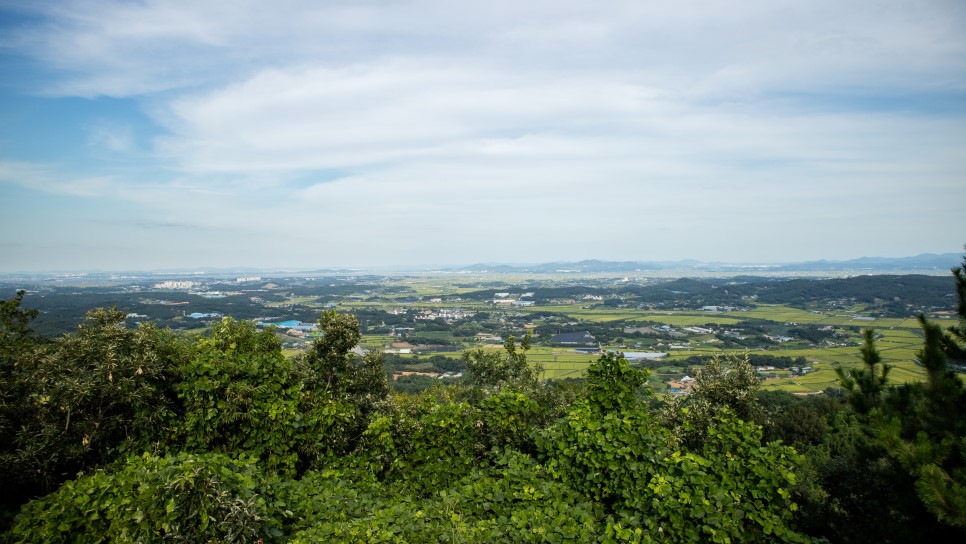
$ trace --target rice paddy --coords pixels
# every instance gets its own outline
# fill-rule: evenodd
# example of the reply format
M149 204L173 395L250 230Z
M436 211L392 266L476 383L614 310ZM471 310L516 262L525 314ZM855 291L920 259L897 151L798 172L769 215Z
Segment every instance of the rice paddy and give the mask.
M876 331L877 347L885 363L891 365L890 382L900 383L925 379L924 370L914 362L922 341L916 318L883 318L870 316L863 307L818 311L795 308L785 305L760 305L746 310L726 312L698 311L661 311L615 308L592 302L512 308L514 312L535 316L533 321L540 322L539 316L552 315L568 318L578 323L599 324L613 323L629 329L667 326L680 335L675 341L677 349L658 348L668 353L669 365L651 374L652 385L683 376L682 367L672 363L692 356L719 353L756 354L794 358L805 357L812 370L801 376L787 371L763 374L763 387L799 393L811 393L838 385L835 366L861 366L859 330L869 328ZM688 331L687 327L725 328L742 326L744 322L770 322L782 327L809 325L834 328L847 336L835 344L819 347L800 340L769 346L765 349L719 349L720 341L712 334ZM583 376L587 368L599 355L580 353L570 349L542 345L539 338L528 354L528 360L541 368L544 379L577 378ZM413 281L407 285L413 290L405 296L419 296L423 299L404 303L406 307L419 309L459 307L469 311L506 311L486 301L465 300L456 302L430 301L426 297L453 294L452 286L445 290L430 282ZM477 348L478 344L455 338L448 333L424 331L418 335L427 340L438 339L443 343L461 344L465 350ZM349 300L344 305L350 308L386 308L402 304L390 301ZM385 349L394 339L387 336L367 335L362 342L363 347L370 350ZM615 345L604 345L603 349L626 350ZM459 357L460 353L446 353L451 357Z

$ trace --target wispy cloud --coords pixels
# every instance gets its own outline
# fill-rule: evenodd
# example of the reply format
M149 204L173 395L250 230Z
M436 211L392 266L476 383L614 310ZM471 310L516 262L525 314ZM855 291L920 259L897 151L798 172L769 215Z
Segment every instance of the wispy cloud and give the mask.
M820 88L887 83L916 88L941 86L962 88L964 4L955 0L881 2L876 0L860 0L845 6L833 1L782 2L755 0L734 4L714 1L656 2L616 1L604 6L590 2L469 3L436 1L326 3L282 0L268 9L256 1L157 1L79 0L27 5L17 8L44 16L47 24L20 27L5 42L64 72L60 86L50 90L67 94L120 96L211 84L260 71L261 67L309 65L332 68L392 57L418 59L431 63L448 60L525 74L543 70L642 74L711 95L775 87Z
M159 136L139 143L126 121L102 115L87 125L87 145L140 163L81 176L65 174L65 166L7 157L0 163L0 180L54 194L112 198L151 210L145 225L195 225L272 239L283 256L319 242L350 265L407 259L398 238L407 234L409 248L451 248L440 259L491 260L500 256L456 242L469 239L539 239L543 243L519 251L534 258L587 257L622 258L704 256L718 259L835 257L826 240L842 240L838 256L855 256L858 231L889 233L861 254L888 253L899 241L909 248L932 242L935 230L961 232L966 224L952 203L966 200L962 177L966 167L966 4L958 1L810 1L578 2L308 2L281 0L268 9L259 1L76 1L9 6L7 12L30 16L0 37L0 47L38 63L46 83L28 90L34 95L134 102L150 117ZM893 220L904 213L926 216L912 231ZM939 243L957 251L962 242L951 233ZM733 242L707 242L707 232Z
M83 176L67 177L60 172L45 165L14 161L6 161L0 160L0 182L10 183L39 191L55 194L84 197L92 197L103 196L113 193L117 182L108 176L99 176L87 177Z
M91 146L97 148L106 150L115 153L128 153L136 150L134 139L133 129L129 126L107 122L102 120L94 123L88 126L88 140Z

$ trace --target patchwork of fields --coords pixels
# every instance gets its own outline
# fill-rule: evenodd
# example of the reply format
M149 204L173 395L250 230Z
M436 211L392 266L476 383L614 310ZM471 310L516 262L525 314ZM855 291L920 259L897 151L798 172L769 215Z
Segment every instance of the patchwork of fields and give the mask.
M618 323L628 327L666 326L684 332L680 342L687 344L687 349L668 350L667 361L679 361L695 355L728 354L770 355L794 358L803 357L810 363L811 370L808 374L791 376L788 372L766 372L762 374L764 387L799 393L817 392L839 384L834 369L837 365L860 365L861 361L857 339L859 330L869 328L876 331L877 345L885 363L893 366L889 379L897 383L924 379L924 371L915 363L916 353L922 342L918 321L914 318L868 318L859 313L829 313L803 310L781 305L763 305L745 311L719 312L618 310L597 305L574 304L570 305L536 306L520 309L521 313L538 316L549 311L579 323ZM847 330L852 338L851 346L803 346L801 342L790 342L786 345L770 346L766 349L723 349L715 345L715 336L689 333L684 329L690 327L737 327L749 319L770 322L780 325L808 325ZM543 376L548 379L579 378L597 355L578 353L571 348L542 345L547 339L537 338L528 354L529 361L541 367ZM672 366L661 372L652 372L651 384L682 378L683 374ZM388 337L366 336L363 341L364 348L375 349L394 340ZM630 347L603 344L602 349L618 351L634 350ZM346 306L379 307L377 304L351 303ZM445 333L423 335L445 339ZM452 357L459 357L460 353L447 353ZM464 304L460 307L471 308L475 305ZM474 345L470 344L465 349L473 349Z
M519 340L528 329L535 334L528 359L541 368L545 379L579 378L596 356L552 340L557 333L589 333L601 350L666 354L660 362L649 362L654 388L693 372L700 361L691 357L718 354L748 355L760 361L783 359L777 370L763 371L764 387L806 393L837 385L836 365L860 365L861 329L874 329L882 359L893 367L889 378L897 383L924 379L924 371L914 362L922 341L919 322L913 315L923 310L937 318L952 318L953 293L929 278L851 278L848 283L801 283L776 303L760 303L760 294L781 281L724 283L639 277L463 276L432 275L403 277L276 278L249 288L215 282L184 292L118 285L83 288L36 286L25 304L39 308L38 331L49 336L72 330L90 307L116 306L136 317L130 324L147 321L190 334L202 334L212 322L226 316L281 325L287 321L311 323L327 308L356 314L362 327L361 349L393 354L396 366L432 370L434 358L460 359L463 351L485 347L496 349L511 335ZM278 328L287 355L294 355L310 346L312 333ZM896 312L893 303L904 298L920 300ZM880 294L900 285L911 289ZM856 290L875 296L855 296ZM217 299L204 295L219 291Z

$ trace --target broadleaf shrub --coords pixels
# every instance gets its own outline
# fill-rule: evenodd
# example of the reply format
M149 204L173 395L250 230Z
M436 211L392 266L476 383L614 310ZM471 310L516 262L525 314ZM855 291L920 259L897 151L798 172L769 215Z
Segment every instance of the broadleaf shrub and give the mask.
M146 454L130 458L113 470L99 470L65 483L55 492L26 504L16 519L10 535L11 542L27 544L70 542L98 543L103 542L125 543L146 542L201 542L250 543L260 540L271 541L281 536L280 525L260 491L270 487L269 482L258 468L254 458L233 459L217 454L198 455L183 453L173 456L159 457Z

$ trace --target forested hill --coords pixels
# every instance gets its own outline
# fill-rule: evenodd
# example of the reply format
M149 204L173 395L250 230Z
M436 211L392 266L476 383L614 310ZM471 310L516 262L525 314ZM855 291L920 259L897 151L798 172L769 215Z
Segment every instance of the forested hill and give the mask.
M612 261L593 259L574 262L557 262L517 265L498 263L476 264L453 269L462 272L483 272L515 274L524 273L546 274L551 273L625 273L645 271L689 270L700 271L738 272L751 270L781 272L837 272L852 271L861 273L916 272L944 274L957 265L960 258L958 253L922 254L916 256L895 258L879 257L865 257L847 260L825 260L772 264L703 262L696 260L658 261Z
M757 277L744 277L728 279L681 279L657 285L622 289L617 292L635 295L648 302L698 299L720 303L737 303L744 299L753 299L760 303L798 305L819 301L846 300L859 303L874 304L886 301L901 302L907 305L923 308L944 308L953 309L955 304L955 284L953 278L949 276L907 275L865 275L846 278L822 279L780 279Z
M600 297L609 305L617 305L695 308L706 306L747 306L755 303L784 304L803 307L810 303L829 301L882 305L885 311L907 317L921 311L953 310L955 306L955 285L951 276L907 275L865 275L848 278L826 279L782 279L748 276L723 279L700 279L684 278L647 285L625 284L595 285L593 280L574 281L568 286L527 288L530 297L537 305L589 296ZM507 287L473 291L462 296L475 300L493 299L497 293L507 291Z
M792 304L834 299L846 299L869 304L885 301L901 302L916 306L937 308L942 307L951 307L955 302L954 278L947 276L903 275L868 275L855 277L821 280L798 279L762 284L751 284L753 292L759 302L779 304Z

